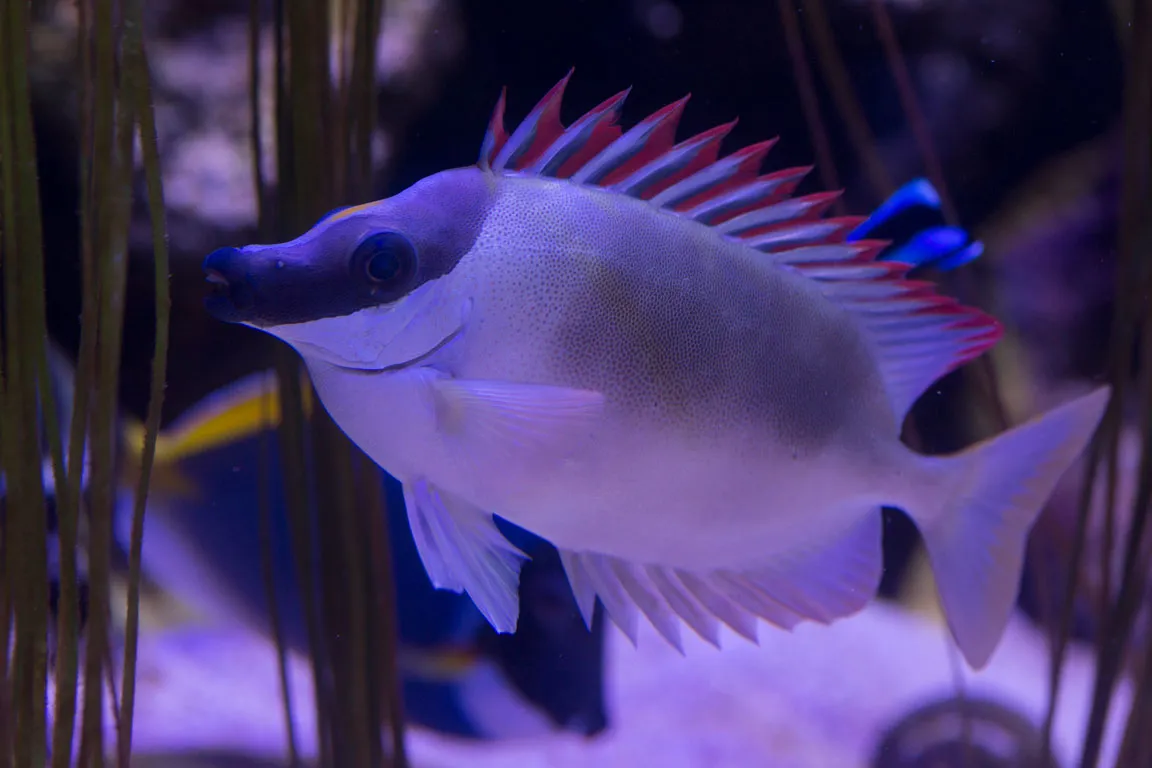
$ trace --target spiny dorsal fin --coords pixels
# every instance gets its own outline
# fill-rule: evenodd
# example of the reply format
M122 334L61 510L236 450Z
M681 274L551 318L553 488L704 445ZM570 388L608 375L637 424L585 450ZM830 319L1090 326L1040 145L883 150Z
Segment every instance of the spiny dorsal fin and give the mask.
M492 160L506 142L508 138L503 122L506 100L507 89L503 88L492 115L489 125L482 143L478 165L485 170L491 170Z
M760 165L775 139L751 145L719 158L720 143L737 123L733 120L675 144L675 132L689 96L672 103L623 132L617 124L628 89L610 98L565 128L560 119L560 106L572 69L540 101L510 135L503 128L504 93L500 98L481 149L479 167L494 172L545 176L603 188L637 198L710 227L729 238L766 253L779 267L794 270L819 283L825 295L855 314L871 339L895 412L901 420L919 395L940 377L988 349L1001 337L1001 327L992 317L937 293L931 284L905 278L912 266L883 258L888 242L850 239L864 218L821 218L841 192L829 191L798 197L790 196L812 167L788 168L761 176ZM897 205L910 191L900 189L886 205ZM919 186L919 198L932 202Z

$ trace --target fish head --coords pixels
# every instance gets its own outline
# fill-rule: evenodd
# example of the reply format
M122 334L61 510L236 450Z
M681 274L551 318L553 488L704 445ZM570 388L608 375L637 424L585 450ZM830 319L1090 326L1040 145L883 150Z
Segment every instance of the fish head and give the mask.
M278 244L219 248L206 257L203 267L214 292L205 300L209 312L221 320L256 327L294 346L305 359L319 359L337 367L371 371L402 367L438 348L462 329L470 301L452 290L449 277L457 263L473 248L494 195L493 176L475 168L444 171L424 179L395 196L332 213L295 240Z

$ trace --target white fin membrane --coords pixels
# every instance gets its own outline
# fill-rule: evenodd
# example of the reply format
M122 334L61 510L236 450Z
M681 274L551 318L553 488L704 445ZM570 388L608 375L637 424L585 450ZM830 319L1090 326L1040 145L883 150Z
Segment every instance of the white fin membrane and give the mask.
M473 443L471 447L484 453L510 457L530 452L561 450L586 437L592 425L602 412L604 401L603 393L552 386L493 381L462 380L444 377L431 380L437 408L438 427L444 434L466 439Z
M420 557L434 587L459 592L466 591L478 609L498 632L515 632L519 610L518 597L520 567L527 556L506 539L496 526L492 515L423 481L404 484L403 489L411 529Z
M437 374L427 378L436 410L437 426L445 438L464 443L459 452L513 461L544 453L560 457L587 434L603 408L602 393L558 387L493 381L461 380ZM519 569L525 556L500 533L491 514L422 480L404 484L405 499L414 540L434 587L468 593L476 606L498 632L514 632L518 616Z
M654 565L643 566L598 553L562 551L560 555L585 620L590 626L595 597L599 597L612 621L636 644L638 614L642 612L657 631L674 647L683 652L679 626L681 620L708 642L719 647L719 622L755 643L757 617L788 630L804 619L827 623L859 611L874 597L882 574L881 515L879 507L862 512L859 522L832 541L745 571L716 570L704 573Z

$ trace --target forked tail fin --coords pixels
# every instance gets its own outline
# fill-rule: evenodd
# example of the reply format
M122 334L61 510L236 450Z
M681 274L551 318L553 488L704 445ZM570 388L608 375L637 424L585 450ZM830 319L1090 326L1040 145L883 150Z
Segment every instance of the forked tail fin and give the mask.
M1027 535L1059 479L1083 450L1099 424L1111 393L1106 385L954 456L926 458L935 469L953 478L942 486L951 489L937 509L908 510L923 534L948 626L966 660L975 670L984 667L1001 639L1018 595Z

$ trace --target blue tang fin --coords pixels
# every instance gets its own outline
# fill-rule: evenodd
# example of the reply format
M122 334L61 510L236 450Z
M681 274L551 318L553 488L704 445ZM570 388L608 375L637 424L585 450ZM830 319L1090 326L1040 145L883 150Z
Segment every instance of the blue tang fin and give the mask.
M907 263L917 268L930 267L943 271L949 271L972 261L982 255L984 248L982 242L973 240L968 232L962 228L947 225L943 216L939 194L928 180L921 178L909 182L896 191L875 210L871 216L848 235L846 240L876 239L891 240L892 244L879 259Z

